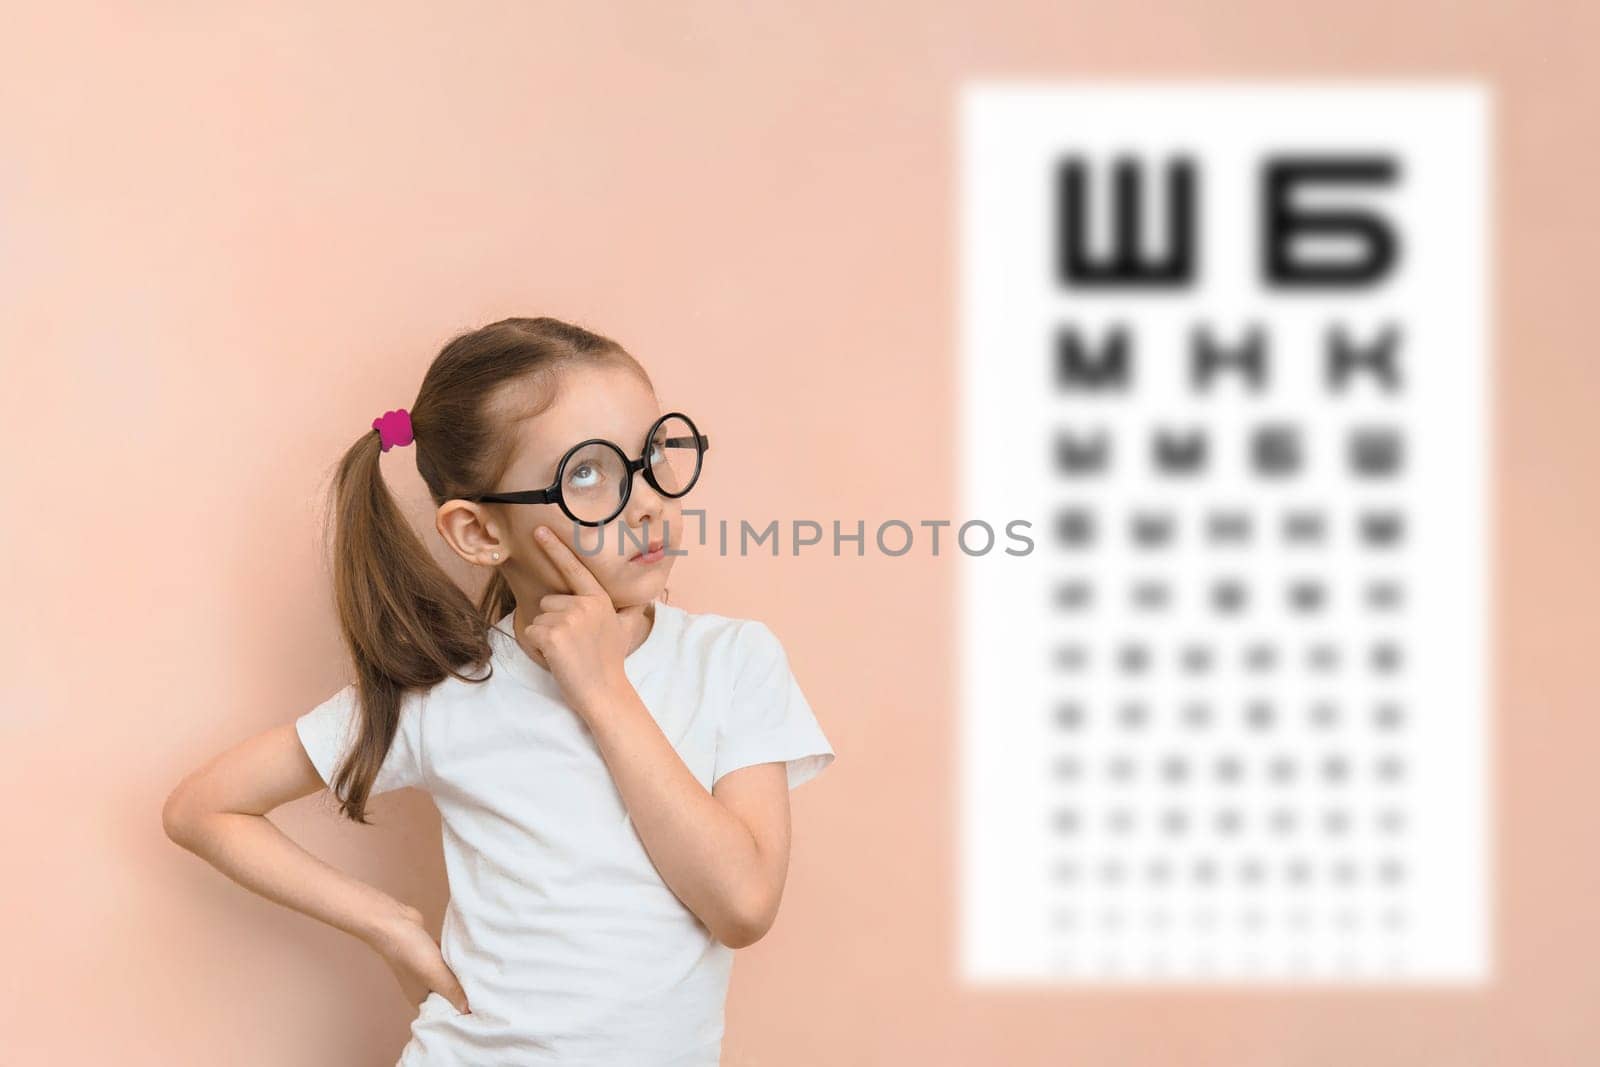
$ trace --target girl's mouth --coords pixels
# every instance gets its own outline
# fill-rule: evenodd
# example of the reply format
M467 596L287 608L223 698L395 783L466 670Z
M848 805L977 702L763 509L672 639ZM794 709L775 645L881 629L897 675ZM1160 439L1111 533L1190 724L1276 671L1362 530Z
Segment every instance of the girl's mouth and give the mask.
M652 541L647 546L647 550L636 554L630 558L629 562L639 564L650 564L659 561L665 557L664 542L660 541Z

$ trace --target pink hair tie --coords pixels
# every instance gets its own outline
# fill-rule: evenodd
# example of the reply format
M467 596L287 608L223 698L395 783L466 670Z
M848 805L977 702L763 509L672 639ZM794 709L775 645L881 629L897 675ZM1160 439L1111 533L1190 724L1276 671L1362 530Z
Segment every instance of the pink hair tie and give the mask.
M388 411L372 421L372 427L379 432L382 451L387 452L392 446L403 446L412 444L414 437L410 415L405 408Z

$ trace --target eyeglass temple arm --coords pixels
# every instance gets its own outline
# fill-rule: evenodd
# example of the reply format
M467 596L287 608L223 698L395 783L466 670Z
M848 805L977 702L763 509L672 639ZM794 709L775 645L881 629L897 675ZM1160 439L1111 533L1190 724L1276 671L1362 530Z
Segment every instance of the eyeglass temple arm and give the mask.
M666 438L663 443L665 447L696 447L696 436ZM698 437L698 447L702 450L709 449L709 437L701 433Z
M489 502L539 504L555 503L556 499L549 490L529 490L506 493L482 494L467 499L477 502Z

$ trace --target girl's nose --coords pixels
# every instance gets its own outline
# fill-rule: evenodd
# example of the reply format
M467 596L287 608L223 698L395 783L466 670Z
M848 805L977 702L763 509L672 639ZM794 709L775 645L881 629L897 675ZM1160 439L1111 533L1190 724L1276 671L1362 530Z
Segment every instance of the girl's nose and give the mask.
M665 506L664 498L654 490L642 472L638 472L631 490L629 500L624 512L624 517L630 526L641 529L647 521L652 528L649 532L651 539L657 537Z

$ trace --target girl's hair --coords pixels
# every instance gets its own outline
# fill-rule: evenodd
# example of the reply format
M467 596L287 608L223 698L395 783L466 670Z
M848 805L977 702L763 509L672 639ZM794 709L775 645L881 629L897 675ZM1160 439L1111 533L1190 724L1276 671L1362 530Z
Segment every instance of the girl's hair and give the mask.
M327 521L333 525L333 580L342 636L354 663L359 709L358 738L331 781L342 814L362 825L371 788L398 729L402 699L409 689L431 687L448 676L475 683L488 679L461 674L461 667L482 668L491 657L488 628L516 606L511 587L496 569L475 605L439 565L404 518L380 474L380 434L375 429L362 434L343 456L331 487ZM417 467L435 504L494 490L514 456L518 422L544 412L556 398L561 370L574 365L614 365L632 370L654 391L646 370L615 341L556 318L507 318L460 335L446 343L428 368L410 412Z

